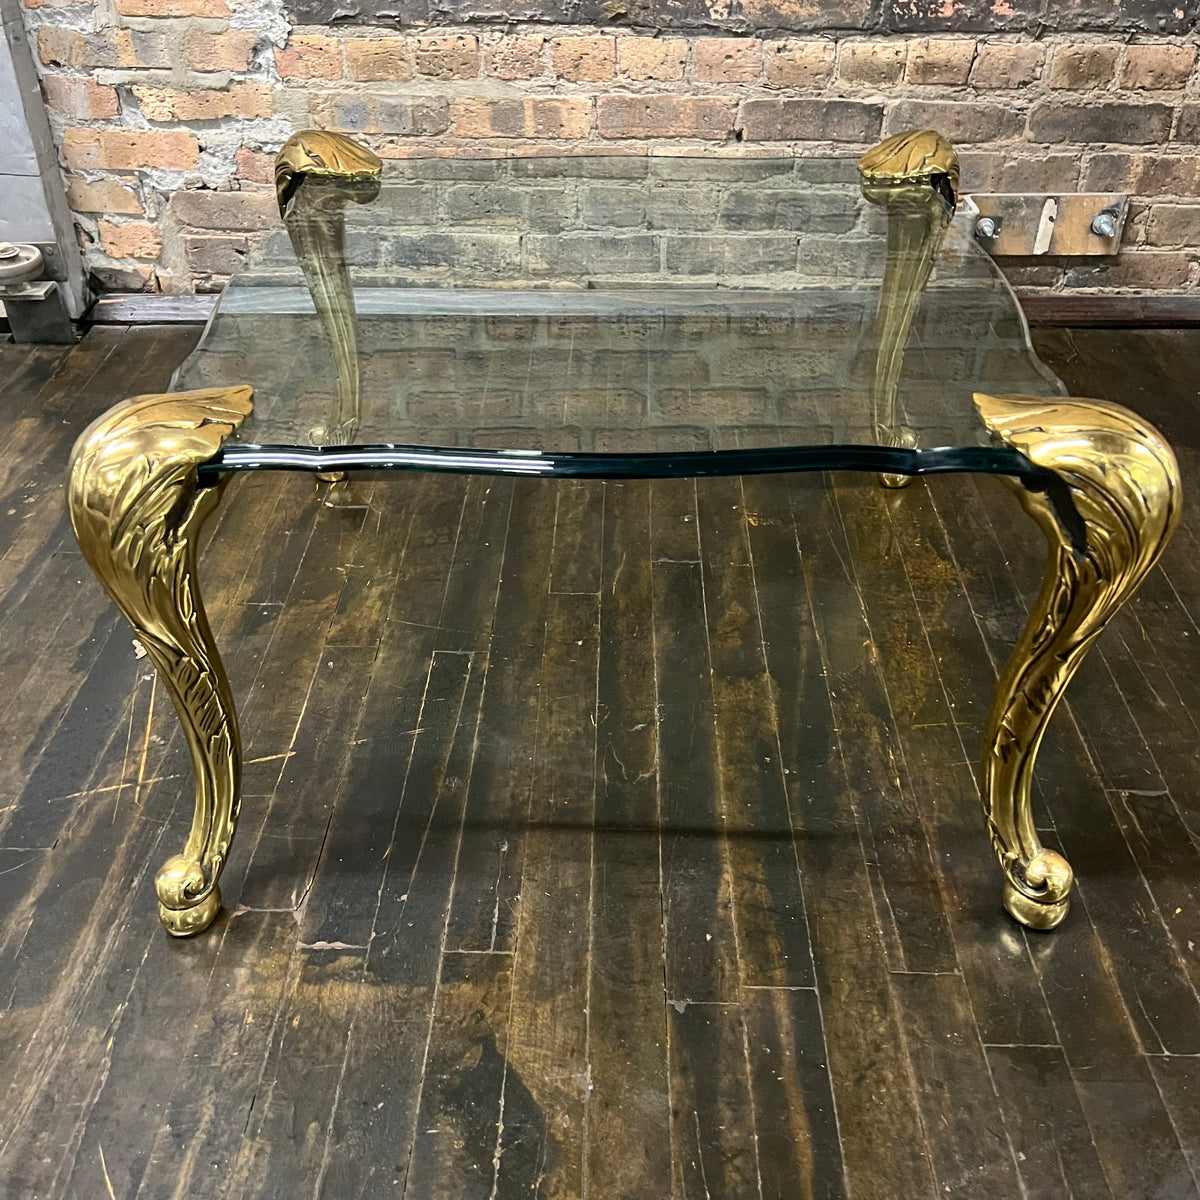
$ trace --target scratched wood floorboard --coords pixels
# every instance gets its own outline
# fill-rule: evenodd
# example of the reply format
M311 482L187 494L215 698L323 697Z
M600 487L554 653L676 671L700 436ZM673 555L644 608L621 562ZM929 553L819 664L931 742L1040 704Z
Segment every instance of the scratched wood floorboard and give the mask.
M191 801L185 748L163 693L80 560L62 512L62 474L73 437L121 395L162 388L196 330L104 327L69 352L0 345L5 430L0 462L0 1196L58 1199L599 1200L1198 1200L1200 1188L1200 490L1187 488L1182 529L1140 597L1100 640L1048 734L1037 782L1038 824L1078 869L1078 901L1062 930L1033 936L1005 919L976 796L978 741L995 678L1039 582L1041 539L996 481L947 477L894 494L851 475L600 484L410 476L360 480L330 495L305 477L258 475L235 481L208 534L201 580L241 712L247 762L242 822L222 884L227 909L205 937L175 943L157 927L152 872L183 841ZM1119 397L1160 425L1176 444L1187 484L1200 484L1200 347L1188 332L1048 330L1041 351L1075 393Z

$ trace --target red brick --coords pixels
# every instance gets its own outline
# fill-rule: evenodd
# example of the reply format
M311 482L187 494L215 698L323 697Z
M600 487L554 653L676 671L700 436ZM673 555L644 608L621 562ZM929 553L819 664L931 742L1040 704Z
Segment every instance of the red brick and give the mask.
M1185 287L1191 279L1195 257L1194 252L1182 251L1149 251L1139 250L1124 250L1115 260L1089 262L1068 268L1064 281L1068 287L1101 287L1151 289L1173 289Z
M1045 50L1041 45L1034 43L986 43L980 45L971 74L970 81L974 87L986 89L1007 89L1025 86L1040 79L1045 57Z
M211 89L192 91L136 85L130 88L147 120L160 123L223 119L229 117L254 118L271 116L274 110L273 89L270 84L254 82L235 82L226 89L217 90Z
M342 74L341 40L319 35L293 36L285 48L275 48L274 55L280 77L301 79L310 78L338 79Z
M237 151L235 157L237 178L253 183L273 185L275 156L242 145Z
M574 37L553 40L551 44L552 62L555 74L565 80L575 82L592 82L612 79L615 73L616 59L616 45L614 37Z
M1173 115L1172 110L1164 104L1128 103L1079 104L1050 100L1037 103L1028 114L1029 139L1040 142L1060 142L1138 144L1162 142L1169 138Z
M887 86L898 82L902 76L907 52L907 44L903 42L847 42L840 43L838 73L839 80L845 83L874 87Z
M1126 60L1121 79L1122 87L1133 89L1156 90L1181 89L1186 85L1196 61L1196 49L1195 45L1140 44L1128 46L1126 53Z
M559 138L577 139L588 137L591 124L591 103L589 99L577 97L511 99L513 100L461 99L453 101L451 107L452 133L459 138L518 137Z
M930 85L959 86L966 83L975 53L975 44L973 40L924 38L914 41L909 46L905 74L906 81L911 84Z
M696 41L694 50L696 78L703 82L754 82L759 79L762 67L762 54L761 43L755 39L713 38L701 38Z
M1146 239L1149 244L1157 246L1177 246L1200 247L1200 204L1184 205L1154 205L1151 209L1147 227Z
M176 191L171 198L171 210L181 224L186 227L220 231L250 231L272 228L278 223L277 201L273 190L215 191L203 189Z
M744 138L750 141L781 140L869 142L877 139L881 129L883 109L881 105L848 100L800 99L747 100L742 106L739 127Z
M48 75L42 78L42 85L48 106L73 120L106 119L117 117L119 110L116 88L97 84L89 79L60 75Z
M538 36L505 36L495 44L487 58L486 73L497 78L512 80L536 78L544 74L546 69L544 59L545 38Z
M135 17L229 17L229 10L225 0L114 0L116 11L121 15Z
M416 54L416 69L418 74L434 78L447 79L474 78L478 73L478 46L475 36L448 36L444 37L422 37L417 39Z
M122 68L167 67L172 65L166 38L161 33L123 28L105 29L84 35L68 29L41 25L36 33L41 61L49 66Z
M70 208L77 212L111 213L123 215L143 213L143 207L135 191L120 180L109 177L91 181L78 176L67 176L67 197Z
M620 37L617 44L620 73L627 78L639 81L677 81L683 79L689 44L682 38Z
M824 87L834 74L836 60L836 45L833 41L821 40L808 42L783 40L769 42L764 45L765 72L767 81L775 86L798 87Z
M81 170L101 169L134 170L147 167L186 169L198 166L199 144L194 134L184 131L100 130L73 127L65 131L62 142L62 154L68 166Z
M101 249L112 258L129 258L156 259L162 251L162 238L156 226L146 222L130 221L117 224L100 220L98 227Z
M603 138L687 137L724 140L732 136L737 100L723 97L705 98L660 95L654 96L610 95L597 98L597 130Z
M1058 45L1054 50L1049 79L1049 87L1056 89L1072 89L1077 90L1108 87L1114 81L1120 47L1113 44L1088 44Z
M1081 189L1092 191L1127 191L1143 196L1172 196L1193 197L1200 192L1200 156L1194 153L1174 155L1117 153L1092 154L1083 172Z
M907 130L928 128L937 129L954 144L962 144L1005 140L1021 137L1023 123L1020 115L1010 107L1001 104L952 101L901 100L894 103L889 110L886 132L892 134Z
M345 57L350 78L362 81L386 81L403 82L411 79L414 72L412 46L408 39L401 37L382 37L378 38L348 38L345 43Z
M216 72L220 71L241 72L249 69L251 56L258 41L258 34L249 30L231 29L220 33L211 33L199 30L192 30L185 34L182 45L185 60L192 69L201 72Z

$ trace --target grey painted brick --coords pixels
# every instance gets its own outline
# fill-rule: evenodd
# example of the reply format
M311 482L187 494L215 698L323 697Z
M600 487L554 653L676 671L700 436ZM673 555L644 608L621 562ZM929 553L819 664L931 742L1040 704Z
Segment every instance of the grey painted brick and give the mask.
M451 225L484 225L494 227L508 226L523 231L560 231L575 221L576 197L572 190L551 187L521 188L510 182L494 184L457 184L447 187L443 194L443 214Z
M648 172L647 158L643 156L583 155L537 157L511 159L511 173L514 178L591 179L603 179L620 180L645 178Z
M663 240L667 272L684 275L754 275L774 271L789 271L795 269L797 242L796 236L766 234L737 236L703 235L666 235Z
M793 172L790 158L765 158L743 157L733 158L711 157L683 157L671 155L662 155L649 158L651 178L667 181L688 181L711 182L736 181L741 183L776 181L788 182Z
M654 274L659 272L659 237L642 234L612 236L598 233L584 233L558 236L531 234L523 238L527 270L533 277L555 277L569 279L592 275Z
M598 186L585 188L579 196L579 218L582 224L590 228L600 229L643 228L646 218L645 210L646 192L642 187L628 185Z
M719 221L722 226L734 230L791 230L804 233L847 233L857 224L859 206L856 193L739 189L729 189L722 198Z
M937 130L953 143L961 144L1013 139L1022 136L1023 122L1021 115L1008 106L992 103L976 103L960 101L901 100L889 107L886 131L889 135L912 129L932 128Z

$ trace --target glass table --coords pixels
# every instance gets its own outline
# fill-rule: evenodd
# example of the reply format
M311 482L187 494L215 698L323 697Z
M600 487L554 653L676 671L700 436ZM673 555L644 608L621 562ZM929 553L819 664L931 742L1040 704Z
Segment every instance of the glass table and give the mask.
M235 472L309 470L341 488L355 471L419 470L545 477L670 477L818 470L872 471L884 487L943 472L981 472L1004 478L1045 534L1051 549L1043 587L999 685L984 735L981 788L987 827L1004 875L1004 906L1024 925L1048 930L1066 916L1073 873L1064 858L1041 844L1031 812L1031 772L1048 719L1090 643L1159 558L1179 515L1179 478L1171 450L1149 424L1113 403L1069 398L1032 353L1021 311L1000 273L974 242L970 215L959 202L955 151L931 130L892 137L856 162L844 159L611 156L381 160L344 136L312 131L293 135L276 160L281 224L224 292L200 344L165 395L134 397L101 416L77 441L69 475L70 518L84 556L140 638L170 694L186 735L195 773L195 814L186 845L156 875L161 920L172 935L196 934L212 922L239 806L240 754L235 708L196 583L196 533Z

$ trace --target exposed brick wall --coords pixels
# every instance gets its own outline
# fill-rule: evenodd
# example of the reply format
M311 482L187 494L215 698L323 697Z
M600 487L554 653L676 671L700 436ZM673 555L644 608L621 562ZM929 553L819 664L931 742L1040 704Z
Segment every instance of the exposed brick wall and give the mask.
M88 263L103 286L185 291L217 288L276 220L270 190L271 157L292 130L312 126L348 131L384 155L568 152L639 153L654 145L736 154L857 152L892 131L928 125L941 129L960 149L966 188L977 190L1127 190L1135 196L1122 254L1112 259L1007 264L1012 281L1027 287L1188 289L1200 276L1200 88L1196 34L1098 33L1106 24L1081 7L1046 35L949 31L1005 28L1005 19L973 17L957 4L908 28L948 30L923 36L858 32L829 4L826 36L810 5L802 34L632 30L588 26L467 24L422 30L292 25L279 0L113 0L112 4L27 0L26 17L41 60L45 93ZM1156 25L1139 9L1107 24L1136 30ZM1165 11L1168 29L1184 28L1175 13Z

